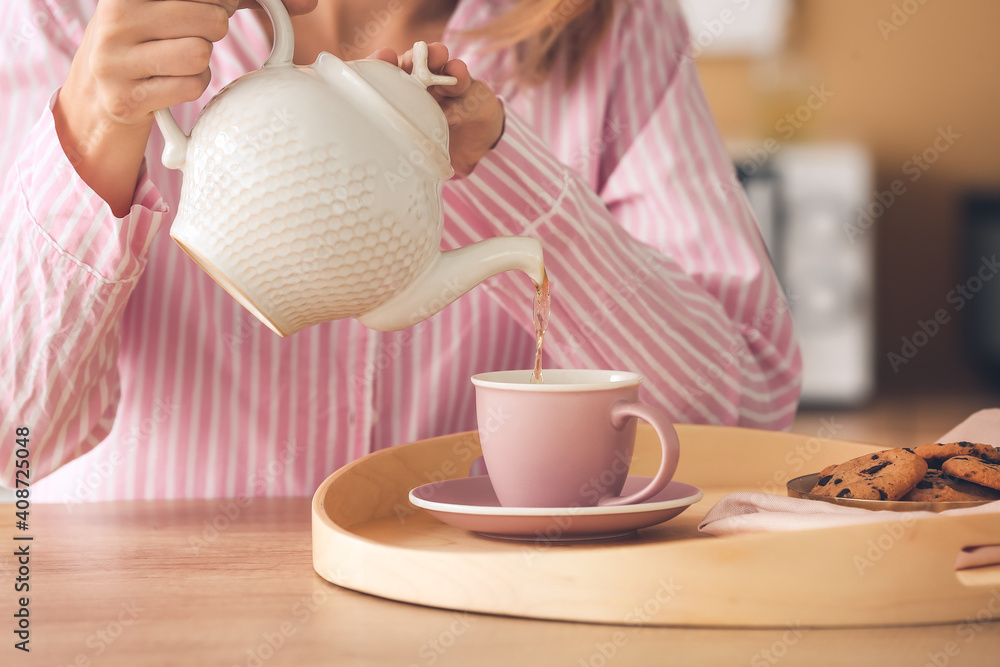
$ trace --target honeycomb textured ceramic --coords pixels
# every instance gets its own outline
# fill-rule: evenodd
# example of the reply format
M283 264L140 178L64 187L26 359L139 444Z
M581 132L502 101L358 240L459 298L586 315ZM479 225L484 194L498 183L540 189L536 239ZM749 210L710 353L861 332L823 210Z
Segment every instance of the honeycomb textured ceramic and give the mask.
M428 317L483 280L500 271L517 268L541 282L541 248L536 240L515 237L492 239L443 254L439 249L442 229L441 185L453 172L448 157L448 126L444 115L424 87L455 81L429 73L426 44L415 44L412 76L381 60L346 63L325 52L309 68L291 65L292 26L280 0L262 2L275 23L275 46L265 66L230 83L207 104L188 138L166 110L155 114L165 138L164 165L186 172L171 236L221 285L279 335L289 335L315 323L354 316L372 328L391 330L409 326Z
M302 112L277 106L270 117L242 104L238 95L217 98L207 107L192 133L178 222L173 229L173 238L224 273L285 331L297 330L316 322L355 316L381 305L398 285L409 284L425 269L437 251L437 240L422 229L423 221L440 219L440 187L432 179L411 177L394 182L383 177L392 167L365 155L364 147L336 139L316 146L297 119ZM405 201L405 210L394 208L399 197ZM264 70L259 78L271 75Z

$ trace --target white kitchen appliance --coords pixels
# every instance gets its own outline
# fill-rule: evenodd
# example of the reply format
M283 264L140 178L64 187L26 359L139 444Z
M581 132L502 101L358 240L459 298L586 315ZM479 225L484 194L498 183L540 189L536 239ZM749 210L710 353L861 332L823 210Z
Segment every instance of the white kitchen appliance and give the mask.
M879 216L872 216L871 204L874 189L872 159L863 147L852 144L782 144L763 161L753 145L732 146L732 155L780 279L786 291L801 345L804 370L801 402L805 405L849 406L863 403L875 390L875 240Z

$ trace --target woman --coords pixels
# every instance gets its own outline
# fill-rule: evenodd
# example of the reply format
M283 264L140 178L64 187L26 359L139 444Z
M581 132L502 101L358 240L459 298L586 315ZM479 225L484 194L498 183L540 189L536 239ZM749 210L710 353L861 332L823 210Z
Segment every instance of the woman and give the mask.
M271 334L189 260L165 233L178 199L181 175L159 164L162 141L150 112L170 105L182 126L190 127L205 102L223 85L263 62L270 49L270 25L261 11L237 11L234 0L100 0L39 0L4 4L2 25L13 27L4 40L0 152L3 279L0 456L3 483L13 483L15 428L29 426L33 497L68 502L105 499L309 494L335 468L374 449L475 426L470 374L530 365L533 351L530 284L523 276L499 275L428 321L402 332L373 332L350 320L317 325L285 340ZM699 88L682 17L675 5L658 0L520 0L317 0L286 0L296 15L296 63L309 64L323 49L348 58L372 54L392 62L418 38L433 43L432 66L461 80L436 94L450 118L452 158L459 176L444 185L444 245L454 247L495 235L527 234L541 239L554 294L546 366L631 369L645 374L644 397L677 420L783 429L791 422L797 402L800 364L788 310Z

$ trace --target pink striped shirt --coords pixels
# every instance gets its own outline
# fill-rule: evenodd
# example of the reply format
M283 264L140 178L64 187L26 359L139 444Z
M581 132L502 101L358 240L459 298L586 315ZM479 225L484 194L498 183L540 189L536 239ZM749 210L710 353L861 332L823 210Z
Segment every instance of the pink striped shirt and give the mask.
M437 315L410 329L392 333L372 332L351 319L319 325L282 340L265 328L182 253L165 232L179 197L181 174L159 164L163 141L155 127L131 212L120 219L78 176L59 145L50 108L97 0L27 0L3 3L0 128L0 225L0 350L0 480L14 484L15 427L29 426L33 497L43 501L307 495L338 466L374 450L434 435L476 428L470 375L481 371L530 367L533 354L530 282L520 273L496 276ZM456 34L495 15L504 0L461 0L443 40L504 98L508 115L504 137L466 180L452 180L444 187L444 247L455 247L496 235L528 235L541 239L553 291L553 311L546 349L546 366L635 370L646 376L642 396L680 421L783 429L790 424L797 405L800 363L788 309L700 88L682 15L674 4L660 0L621 2L603 45L568 90L557 75L540 87L522 90L502 81L511 64L509 53L480 54ZM203 105L222 85L261 64L271 48L255 16L239 11L212 56L212 83L202 100L173 109L181 125L189 128Z

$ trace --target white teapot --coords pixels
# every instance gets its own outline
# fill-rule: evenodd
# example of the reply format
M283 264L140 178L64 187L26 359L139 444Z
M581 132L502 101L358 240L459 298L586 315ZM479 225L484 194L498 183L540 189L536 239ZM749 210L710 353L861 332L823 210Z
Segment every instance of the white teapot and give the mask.
M277 334L286 336L320 322L353 316L370 328L387 331L405 328L429 317L490 276L518 268L540 285L544 274L541 244L526 237L497 237L443 253L439 248L443 226L441 184L454 173L449 160L447 120L426 86L455 83L455 78L432 75L427 66L427 47L422 41L414 45L412 75L380 60L343 61L325 52L309 67L292 65L294 30L281 0L259 0L274 22L275 46L262 68L242 76L222 89L201 112L188 138L167 109L154 114L167 144L161 158L165 167L184 170L181 198L170 236L223 287Z

